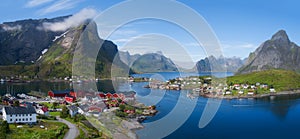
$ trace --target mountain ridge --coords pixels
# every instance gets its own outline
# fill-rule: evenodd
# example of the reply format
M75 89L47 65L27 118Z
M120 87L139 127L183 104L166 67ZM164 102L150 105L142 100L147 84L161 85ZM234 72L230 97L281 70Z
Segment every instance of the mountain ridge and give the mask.
M300 71L300 64L299 66L300 58L300 47L296 44L293 42L291 42L285 30L279 30L278 32L273 35L270 39L262 43L254 52L250 53L246 62L245 65L238 70L238 74L243 74L251 72L267 70L272 69L279 69L290 70L298 72Z
M43 23L52 23L61 22L71 16L66 16L62 17L58 17L53 19L48 19L32 20L32 19L16 21L18 23L10 22L9 28L14 30L5 30L2 26L1 29L2 33L8 32L14 32L18 31L22 33L23 36L29 35L31 43L27 46L34 48L38 47L40 49L30 49L29 53L36 55L20 63L16 63L14 59L21 59L18 54L13 55L11 62L3 63L0 67L0 76L29 76L29 78L46 79L54 77L58 78L71 77L72 75L72 64L74 64L73 57L74 53L78 50L78 54L86 57L85 60L91 59L95 59L95 63L86 62L91 67L95 67L96 75L94 76L101 78L109 78L111 75L112 64L120 72L127 71L132 72L125 64L121 62L118 56L115 56L118 52L117 46L111 41L101 39L98 35L96 23L88 19L78 25L79 26L69 27L62 31L54 31L38 28L42 27ZM45 32L52 34L47 36L47 40L40 39L31 32ZM93 50L98 50L99 47L99 51L97 57L89 56L86 52ZM8 39L13 40L21 44L23 40L18 40L18 34L17 37L6 34ZM40 41L45 41L47 45L40 47L32 44L39 44ZM10 46L12 42L8 41L6 45L0 44L0 49L4 46ZM20 23L21 28L12 28ZM27 33L27 25L32 31ZM88 67L85 67L86 72L88 70L92 72ZM24 47L24 45L19 45L15 47ZM3 56L0 55L0 59L4 59ZM80 38L85 37L85 40Z

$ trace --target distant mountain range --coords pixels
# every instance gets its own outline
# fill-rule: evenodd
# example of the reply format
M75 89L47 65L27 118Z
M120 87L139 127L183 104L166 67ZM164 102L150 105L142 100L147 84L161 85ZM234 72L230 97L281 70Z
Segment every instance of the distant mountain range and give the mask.
M229 72L236 72L242 65L243 67L243 61L239 58L235 57L229 58L221 57L217 58L213 56L211 56L204 58L197 62L195 68L194 66L194 70L202 72L211 72L209 71L222 72L226 71Z
M256 71L260 71L272 69L279 69L290 70L298 72L300 72L300 47L298 46L294 43L290 41L288 36L286 32L283 30L279 31L273 35L271 39L266 41L259 46L254 52L250 53L249 57L248 57L246 62L245 65L238 70L238 73L242 74Z
M122 52L120 51L119 53L121 60L129 66L134 72L139 73L161 72L171 72L178 71L176 66L172 61L172 60L166 57L161 53L151 53L140 55L139 54L131 55L127 52Z
M130 55L129 52L125 52L119 51L119 54L122 61L128 65L135 71L139 73L152 72L166 72L175 71L198 72L208 72L212 71L212 64L214 69L213 71L221 71L236 72L242 65L243 67L243 61L239 58L235 57L229 58L222 57L216 58L214 56L210 56L199 61L198 61L193 69L185 69L173 63L172 60L164 56L161 52L155 53L150 53L142 55L137 54L133 55Z

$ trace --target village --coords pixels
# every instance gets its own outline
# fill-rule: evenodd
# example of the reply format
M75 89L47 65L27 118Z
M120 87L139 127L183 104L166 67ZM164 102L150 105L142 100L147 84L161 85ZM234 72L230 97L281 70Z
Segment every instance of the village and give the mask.
M216 98L256 98L270 96L277 94L275 88L271 85L260 83L251 84L247 83L239 84L230 83L228 84L224 82L226 81L221 81L216 85L212 86L212 77L206 76L191 76L189 77L177 78L166 81L165 82L156 80L150 79L149 83L150 84L145 86L145 88L160 89L171 90L193 90L190 94L186 94L190 97L195 97L200 96Z
M101 119L105 119L104 116L111 115L108 117L114 117L121 122L117 124L122 124L122 128L126 131L133 133L132 130L144 127L140 123L148 117L146 116L152 116L156 114L155 106L146 106L136 101L135 92L112 93L94 92L88 92L69 90L62 90L60 91L48 91L47 96L42 98L25 94L18 94L14 96L7 94L1 97L2 104L0 105L1 111L1 122L6 121L10 128L16 128L35 127L46 130L50 130L46 123L52 123L44 121L50 120L59 121L66 120L78 126L80 131L81 132L77 134L83 138L91 138L99 137L110 138L117 134L110 131L115 129L108 129L102 125L106 125L105 120L101 121ZM90 122L94 120L102 124L95 125L96 122ZM120 128L120 126L116 124L115 128ZM124 133L123 137L130 133ZM53 137L58 139L58 136ZM107 123L112 121L106 121Z

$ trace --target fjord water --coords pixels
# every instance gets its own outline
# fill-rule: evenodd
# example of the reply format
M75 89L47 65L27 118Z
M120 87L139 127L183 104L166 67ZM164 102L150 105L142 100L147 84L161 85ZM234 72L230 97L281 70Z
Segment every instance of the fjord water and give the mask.
M184 138L191 139L243 139L263 138L280 139L284 138L289 139L296 139L300 138L300 95L277 97L272 100L268 98L264 99L244 99L222 100L222 103L215 116L209 124L204 128L200 129L198 126L201 115L208 99L201 97L192 99L186 96L189 91L159 90L145 88L143 87L149 83L143 82L126 84L127 83L116 86L121 90L133 90L137 92L137 100L148 105L156 105L159 112L157 115L148 118L144 123L150 123L161 119L171 113L180 98L186 105L179 111L185 112L189 109L191 109L188 104L191 102L196 101L196 107L192 108L192 112L183 125L164 138L171 139L180 139ZM18 93L26 93L32 90L44 92L51 90L62 90L69 89L73 86L68 82L32 82L30 83L6 83L0 84L0 94L3 94L11 92ZM136 77L150 77L159 76L166 80L178 77L180 76L177 72L165 73L158 73L140 74L132 75ZM98 91L109 92L115 92L115 91L110 80L102 80L97 83ZM136 131L140 138L148 137L155 138L156 136L149 131L146 124L145 128ZM163 127L158 126L152 129L159 131L164 131ZM180 75L183 76L199 75L192 73L185 73ZM179 114L171 116L179 119L183 114ZM200 75L209 75L209 73L201 73ZM170 123L166 126L172 127L172 123ZM225 74L219 73L220 77ZM146 97L151 93L151 97ZM232 73L228 73L227 75L232 75Z
M286 138L290 139L295 138L300 138L300 95L275 97L275 99L266 98L264 99L241 99L223 100L220 107L212 121L205 127L201 129L198 126L201 115L208 99L201 97L192 99L186 95L190 91L179 91L171 90L165 91L143 88L148 83L133 83L130 87L138 93L138 100L148 105L156 105L159 112L156 116L148 118L144 123L151 123L159 120L171 113L172 110L175 106L179 99L181 99L187 102L193 101L197 101L196 107L188 118L183 125L164 138L173 139L183 139L181 138L196 139L251 139L255 138L259 139L262 138L279 139ZM165 127L155 127L154 131L149 129L146 124L146 128L136 131L140 138L154 138L156 137L154 133L158 132L163 132ZM168 79L177 74L171 73L162 73L160 75ZM135 76L141 77L145 76L150 77L154 74L140 74ZM186 109L190 109L188 104L181 111L185 114ZM171 116L175 117L179 117L184 114L176 114ZM151 94L151 98L146 99L148 94ZM170 128L173 126L172 123L168 123ZM159 93L163 93L162 97Z

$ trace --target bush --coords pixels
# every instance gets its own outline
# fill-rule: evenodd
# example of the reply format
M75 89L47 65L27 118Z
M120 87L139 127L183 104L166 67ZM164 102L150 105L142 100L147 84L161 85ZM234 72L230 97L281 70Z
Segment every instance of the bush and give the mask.
M69 114L68 111L67 107L64 105L62 108L62 110L60 114L60 117L63 118L67 118Z
M124 111L125 110L125 106L126 105L123 104L119 105L119 109L120 111Z
M39 119L52 120L56 120L56 117L52 116L38 115L37 118Z
M116 112L116 116L121 117L126 117L127 115L128 114L122 111L118 110Z

